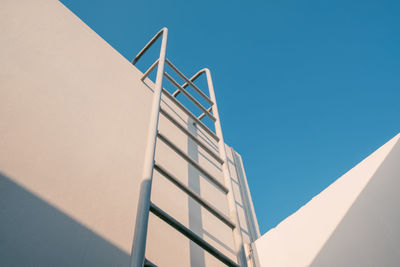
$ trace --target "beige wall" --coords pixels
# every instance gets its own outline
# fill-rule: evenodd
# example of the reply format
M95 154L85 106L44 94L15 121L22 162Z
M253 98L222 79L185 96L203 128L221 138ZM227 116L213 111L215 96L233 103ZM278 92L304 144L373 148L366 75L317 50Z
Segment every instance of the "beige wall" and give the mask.
M57 1L46 0L32 1L2 1L0 12L0 59L2 63L0 67L0 206L0 266L125 266L129 262L143 157L145 140L152 94L139 80L140 72L62 5Z
M5 0L0 11L0 59L2 63L0 70L0 266L125 266L129 264L144 152L152 95L152 82L140 82L141 73L59 2L54 0ZM152 201L183 224L234 260L232 232L229 228L155 171L152 197ZM223 266L220 262L156 217L151 214L146 256L159 266ZM225 195L201 174L159 140L156 151L156 161L228 216L228 207ZM220 165L160 114L160 131L220 181L224 182ZM239 177L245 177L240 156L236 153L241 168L236 168L230 151L230 169L241 227L246 243L251 241L250 235L255 224L249 226L244 207L248 207L249 194L242 199ZM213 149L218 146L207 134L193 125L186 115L165 97L161 106Z
M398 228L400 221L400 213L398 207L399 169L400 151L399 134L357 165L314 198L308 203L263 236L255 243L261 266L377 266L397 266L400 259L399 255L400 235Z

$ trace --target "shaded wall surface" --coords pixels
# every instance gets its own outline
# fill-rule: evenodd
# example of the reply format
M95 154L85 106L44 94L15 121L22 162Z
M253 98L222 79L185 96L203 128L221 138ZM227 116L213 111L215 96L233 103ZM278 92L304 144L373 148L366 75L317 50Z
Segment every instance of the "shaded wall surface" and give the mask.
M129 254L91 229L52 205L33 194L14 182L12 178L0 174L0 192L1 198L0 207L1 225L0 234L0 266L7 266L126 266L129 261Z
M138 82L141 73L136 69L58 1L45 0L33 1L5 1L1 2L0 17L0 59L2 63L0 69L0 171L3 175L0 191L0 266L125 266L129 263L143 158L152 94L146 87Z
M399 197L398 192L400 167L400 133L353 168L292 215L286 219L255 242L257 253L261 266L397 266L400 261L399 253L400 233L398 226L400 222Z
M153 83L149 80L141 81L142 72L133 66L57 0L19 1L4 0L0 12L0 60L5 63L0 68L0 266L129 266L141 178L144 152L152 98ZM154 203L236 262L232 232L227 226L190 198L155 170L152 197ZM146 257L158 266L223 266L220 262L157 217L150 215ZM225 195L200 172L172 150L164 142L157 140L156 161L181 181L210 202L224 214L228 216L228 204ZM230 173L243 236L247 244L256 238L258 229L240 155L227 146ZM224 179L219 163L178 129L165 116L160 115L159 130L222 184ZM162 107L211 149L217 152L217 143L172 102L163 96Z

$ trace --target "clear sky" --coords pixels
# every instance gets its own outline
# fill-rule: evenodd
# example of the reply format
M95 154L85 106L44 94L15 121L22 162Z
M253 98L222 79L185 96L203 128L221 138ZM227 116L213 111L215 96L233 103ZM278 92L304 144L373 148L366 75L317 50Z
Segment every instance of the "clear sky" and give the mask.
M262 234L294 212L322 190L400 131L400 1L374 0L322 0L206 1L62 0L62 2L126 58L131 60L152 36L164 26L169 27L169 35L167 55L182 70L189 76L205 66L211 69L226 143L233 146L243 157L248 180Z

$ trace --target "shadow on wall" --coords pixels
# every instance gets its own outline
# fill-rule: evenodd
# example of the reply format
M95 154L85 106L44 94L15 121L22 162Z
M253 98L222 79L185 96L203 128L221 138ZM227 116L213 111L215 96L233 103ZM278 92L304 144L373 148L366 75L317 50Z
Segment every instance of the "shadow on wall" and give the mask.
M16 266L20 267L27 266L128 266L130 259L129 255L59 210L53 206L45 202L17 184L0 172L0 266Z
M193 199L189 197L188 199L189 223L189 229L197 233L202 232L204 227L202 221L202 213L201 206L198 202ZM197 245L193 242L190 242L190 266L193 267L199 266L200 267L206 266L205 259L205 255L204 250ZM200 176L197 170L190 164L188 166L188 186L198 194L201 195ZM199 161L198 155L199 157L198 145L192 140L188 137L188 154L197 164ZM189 117L188 125L188 129L194 136L198 136L197 130L194 125L194 121Z
M310 266L340 266L344 267L361 266L399 266L400 260L400 232L399 227L400 223L399 196L400 181L399 177L400 143L399 140L357 198L340 223L324 245Z

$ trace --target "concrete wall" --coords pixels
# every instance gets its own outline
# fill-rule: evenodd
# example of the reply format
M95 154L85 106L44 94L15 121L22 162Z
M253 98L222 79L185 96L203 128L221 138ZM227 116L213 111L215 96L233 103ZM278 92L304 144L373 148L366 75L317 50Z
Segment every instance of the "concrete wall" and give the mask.
M400 239L400 232L398 228L400 221L400 212L398 208L399 196L397 191L399 186L400 133L332 184L308 203L263 236L255 243L261 266L397 266L400 261L399 251Z
M0 266L125 266L129 264L150 110L153 84L148 80L144 83L140 81L141 73L59 2L54 0L3 0L0 12L0 59L3 63L0 67ZM155 171L152 197L152 201L179 221L234 260L233 237L230 229L161 175ZM150 219L146 257L158 266L223 266L219 261L152 214ZM157 142L156 161L227 215L228 207L225 195L198 171L162 142ZM248 244L258 230L253 209L246 211L244 207L252 206L250 195L237 186L246 183L241 157L235 152L229 152L230 167L242 232ZM162 115L158 129L223 184L224 180L219 164ZM186 115L170 101L163 96L163 108L213 149L218 146L209 135L194 125Z

